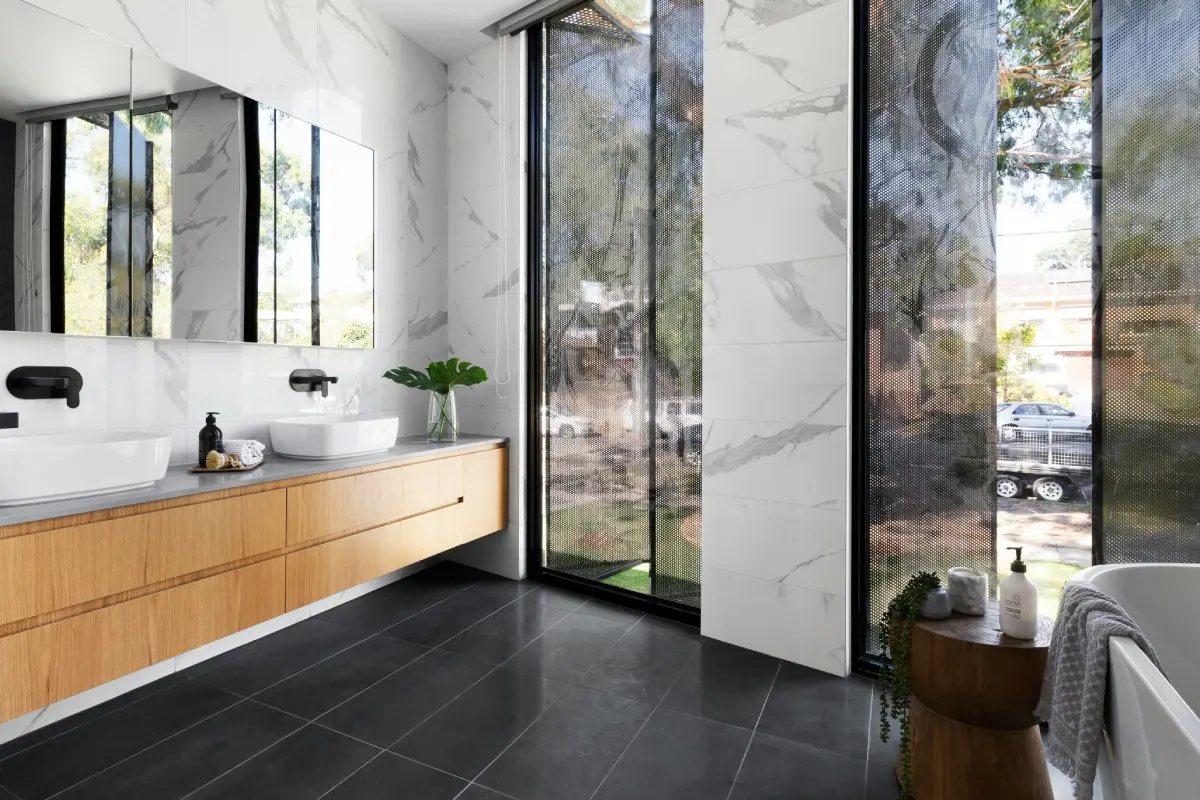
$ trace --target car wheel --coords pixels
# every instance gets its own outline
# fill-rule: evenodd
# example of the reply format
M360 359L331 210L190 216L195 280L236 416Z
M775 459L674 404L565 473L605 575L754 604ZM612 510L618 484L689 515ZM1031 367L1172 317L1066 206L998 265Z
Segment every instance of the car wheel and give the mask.
M1003 441L1012 442L1018 441L1020 437L1020 433L1016 426L1009 424L1011 425L1006 425L1001 428L1001 437Z
M1070 486L1066 481L1053 477L1048 477L1037 480L1032 487L1036 495L1041 499L1053 502L1063 502L1069 494Z
M575 434L575 431L573 427L569 425L564 425L559 428L558 435L562 438L574 438Z
M1002 475L997 477L996 487L997 495L1002 498L1009 499L1018 497L1022 492L1022 487L1020 481L1010 476L1006 476Z

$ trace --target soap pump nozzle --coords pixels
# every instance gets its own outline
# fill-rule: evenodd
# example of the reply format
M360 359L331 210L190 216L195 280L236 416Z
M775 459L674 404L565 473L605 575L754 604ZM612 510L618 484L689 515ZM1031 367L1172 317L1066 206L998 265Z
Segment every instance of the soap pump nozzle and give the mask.
M1027 566L1022 559L1023 546L1010 546L1005 549L1016 551L1016 558L1011 564L1011 570L1015 573L1027 573Z

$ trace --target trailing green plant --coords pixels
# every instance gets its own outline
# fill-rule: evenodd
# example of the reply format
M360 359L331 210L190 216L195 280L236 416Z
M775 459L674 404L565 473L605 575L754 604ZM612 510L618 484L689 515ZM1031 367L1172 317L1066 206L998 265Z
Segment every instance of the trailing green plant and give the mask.
M410 388L431 391L444 396L457 386L468 387L486 382L488 376L484 368L456 358L452 358L447 361L438 361L430 362L426 371L419 370L404 366L392 369L386 372L383 377Z
M898 723L899 733L901 798L912 798L909 716L910 692L910 652L912 625L918 618L927 595L940 587L941 583L937 575L929 572L923 572L910 578L906 585L890 602L878 625L881 654L884 659L891 658L891 666L881 676L880 709L880 739L885 742L889 740L892 719Z

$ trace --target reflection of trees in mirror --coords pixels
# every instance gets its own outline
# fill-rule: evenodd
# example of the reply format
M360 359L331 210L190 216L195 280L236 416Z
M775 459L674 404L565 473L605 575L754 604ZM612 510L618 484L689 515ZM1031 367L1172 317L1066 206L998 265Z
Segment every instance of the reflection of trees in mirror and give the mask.
M153 290L153 337L158 338L172 338L173 266L172 262L173 216L172 118L169 111L136 115L133 124L153 147L153 205L152 226Z
M64 288L65 329L67 333L104 336L107 330L107 279L109 131L87 120L73 117L66 122L67 153L64 204Z

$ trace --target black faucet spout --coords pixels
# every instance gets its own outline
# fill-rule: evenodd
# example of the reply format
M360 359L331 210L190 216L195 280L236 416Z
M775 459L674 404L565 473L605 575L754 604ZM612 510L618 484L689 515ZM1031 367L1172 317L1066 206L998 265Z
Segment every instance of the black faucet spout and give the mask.
M328 397L329 385L338 383L338 377L326 375L323 370L315 369L296 369L289 375L289 385L296 392L311 392L320 390L322 397Z
M74 409L80 406L80 393L83 386L83 379L78 371L69 367L20 367L10 372L6 380L6 386L11 395L20 399L65 399L69 408Z

